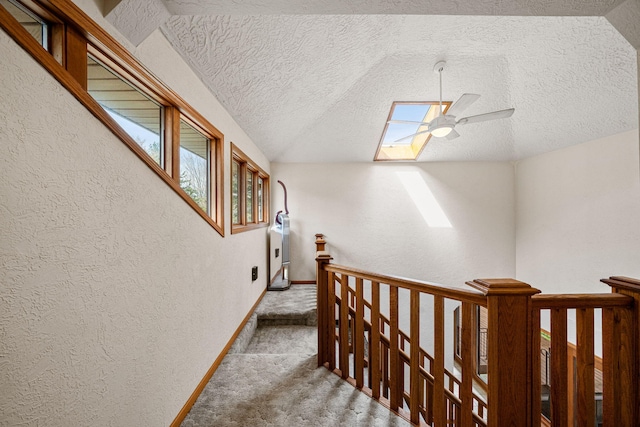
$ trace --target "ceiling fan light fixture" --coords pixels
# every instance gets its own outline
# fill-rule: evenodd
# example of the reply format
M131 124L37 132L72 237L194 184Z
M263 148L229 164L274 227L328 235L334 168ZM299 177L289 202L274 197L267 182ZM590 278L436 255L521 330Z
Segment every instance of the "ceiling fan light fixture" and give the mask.
M429 131L435 137L444 137L448 135L453 129L453 127L447 124L443 124L443 125L437 127Z
M438 116L430 123L429 127L429 131L433 137L446 137L453 129L456 123L454 118L451 116Z

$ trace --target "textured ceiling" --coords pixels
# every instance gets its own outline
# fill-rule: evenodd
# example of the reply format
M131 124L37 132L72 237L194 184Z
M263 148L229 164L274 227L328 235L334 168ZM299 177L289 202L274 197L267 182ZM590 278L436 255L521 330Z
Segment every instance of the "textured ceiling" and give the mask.
M604 15L625 0L487 0L324 0L320 1L282 0L249 0L239 1L217 0L163 0L168 10L174 15L232 15L285 14L378 14L483 15L536 15L559 16L569 15L584 16Z
M465 112L465 116L513 107L517 110L512 118L457 127L461 137L455 140L431 139L419 161L514 160L638 127L637 52L603 16L561 17L390 15L380 14L358 15L353 12L386 13L389 2L339 1L306 3L308 10L291 0L243 3L203 0L156 0L155 16L167 16L161 28L167 38L270 160L285 162L317 162L372 161L392 102L438 100L438 80L432 66L441 58L447 61L443 84L444 100L455 101L463 92L477 93L483 96ZM621 1L590 2L586 8L583 1L535 1L493 2L425 2L438 8L435 13L465 12L485 15L502 6L503 14L606 14ZM424 1L395 1L396 13L421 13ZM132 16L133 8L120 8L118 16ZM268 15L242 15L251 11ZM317 14L276 14L284 12ZM478 3L486 7L475 10Z

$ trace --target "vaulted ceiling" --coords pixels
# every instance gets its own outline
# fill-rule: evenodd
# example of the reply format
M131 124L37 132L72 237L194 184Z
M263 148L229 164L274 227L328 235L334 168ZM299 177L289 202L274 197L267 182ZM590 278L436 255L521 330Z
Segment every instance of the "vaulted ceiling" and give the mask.
M482 97L464 112L466 116L513 107L516 113L508 119L458 126L461 137L451 141L431 138L419 161L499 161L516 160L638 127L637 51L618 30L635 35L636 28L628 16L640 10L621 1L542 1L524 0L508 2L489 0L471 2L404 0L302 2L291 0L256 0L242 4L219 0L158 0L143 2L123 0L106 15L115 26L136 45L158 27L200 78L271 161L290 162L372 161L392 102L438 100L438 76L432 68L439 59L448 61L443 76L443 98L452 102L464 93L478 93ZM611 20L622 22L614 28Z

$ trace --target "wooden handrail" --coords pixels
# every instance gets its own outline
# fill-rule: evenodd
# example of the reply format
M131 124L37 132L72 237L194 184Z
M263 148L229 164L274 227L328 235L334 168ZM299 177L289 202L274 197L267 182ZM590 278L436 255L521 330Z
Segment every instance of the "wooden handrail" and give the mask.
M477 305L486 306L486 296L481 292L475 289L449 286L423 281L396 276L379 274L369 272L349 267L333 264L328 264L324 267L326 271L361 278L365 280L386 284L401 289L414 290L424 293L441 296L452 299L469 302Z
M602 282L609 285L615 290L625 290L638 293L640 290L640 280L632 278L621 276L613 276L607 279L601 279L601 283Z
M633 298L627 295L610 293L608 294L550 294L536 295L532 296L532 303L534 308L539 309L553 309L557 308L572 309L616 307L623 308L628 308L632 307L634 302Z

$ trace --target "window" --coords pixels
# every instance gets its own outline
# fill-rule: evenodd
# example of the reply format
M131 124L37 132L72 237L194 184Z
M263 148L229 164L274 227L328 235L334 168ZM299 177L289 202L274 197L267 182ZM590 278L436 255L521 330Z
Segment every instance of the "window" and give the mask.
M45 2L29 0L0 0L0 26L62 85L188 204L221 235L224 235L223 186L223 134L175 93L147 71L133 56L71 2L67 1ZM246 222L246 214L239 217Z
M47 50L49 49L49 35L47 23L41 18L19 3L14 0L0 0L0 5L6 9L27 31L32 36L37 40L39 44Z
M246 171L246 183L245 187L246 191L245 203L246 207L246 222L251 224L254 220L253 209L254 190L253 192L254 171L247 167L245 167Z
M264 203L263 196L264 180L262 177L258 176L258 202L257 200L258 206L258 222L260 222L264 221Z
M162 127L163 107L132 86L110 69L89 55L87 70L87 87L89 93L107 112L158 165L163 165L163 152Z
M269 176L232 143L231 176L231 200L232 234L268 225L268 218Z
M393 102L374 160L379 161L408 160L416 160L419 156L432 135L426 131L427 126L419 123L432 121L438 114L439 102ZM444 111L445 113L452 102L443 102ZM391 121L399 121L407 123L395 123Z
M209 209L210 179L209 166L210 140L192 126L181 119L180 124L180 185L185 191L196 203L201 208L208 213Z
M232 216L232 225L241 225L241 217L240 213L241 207L240 188L240 184L241 180L240 175L241 167L239 162L234 159L232 161L231 194Z

